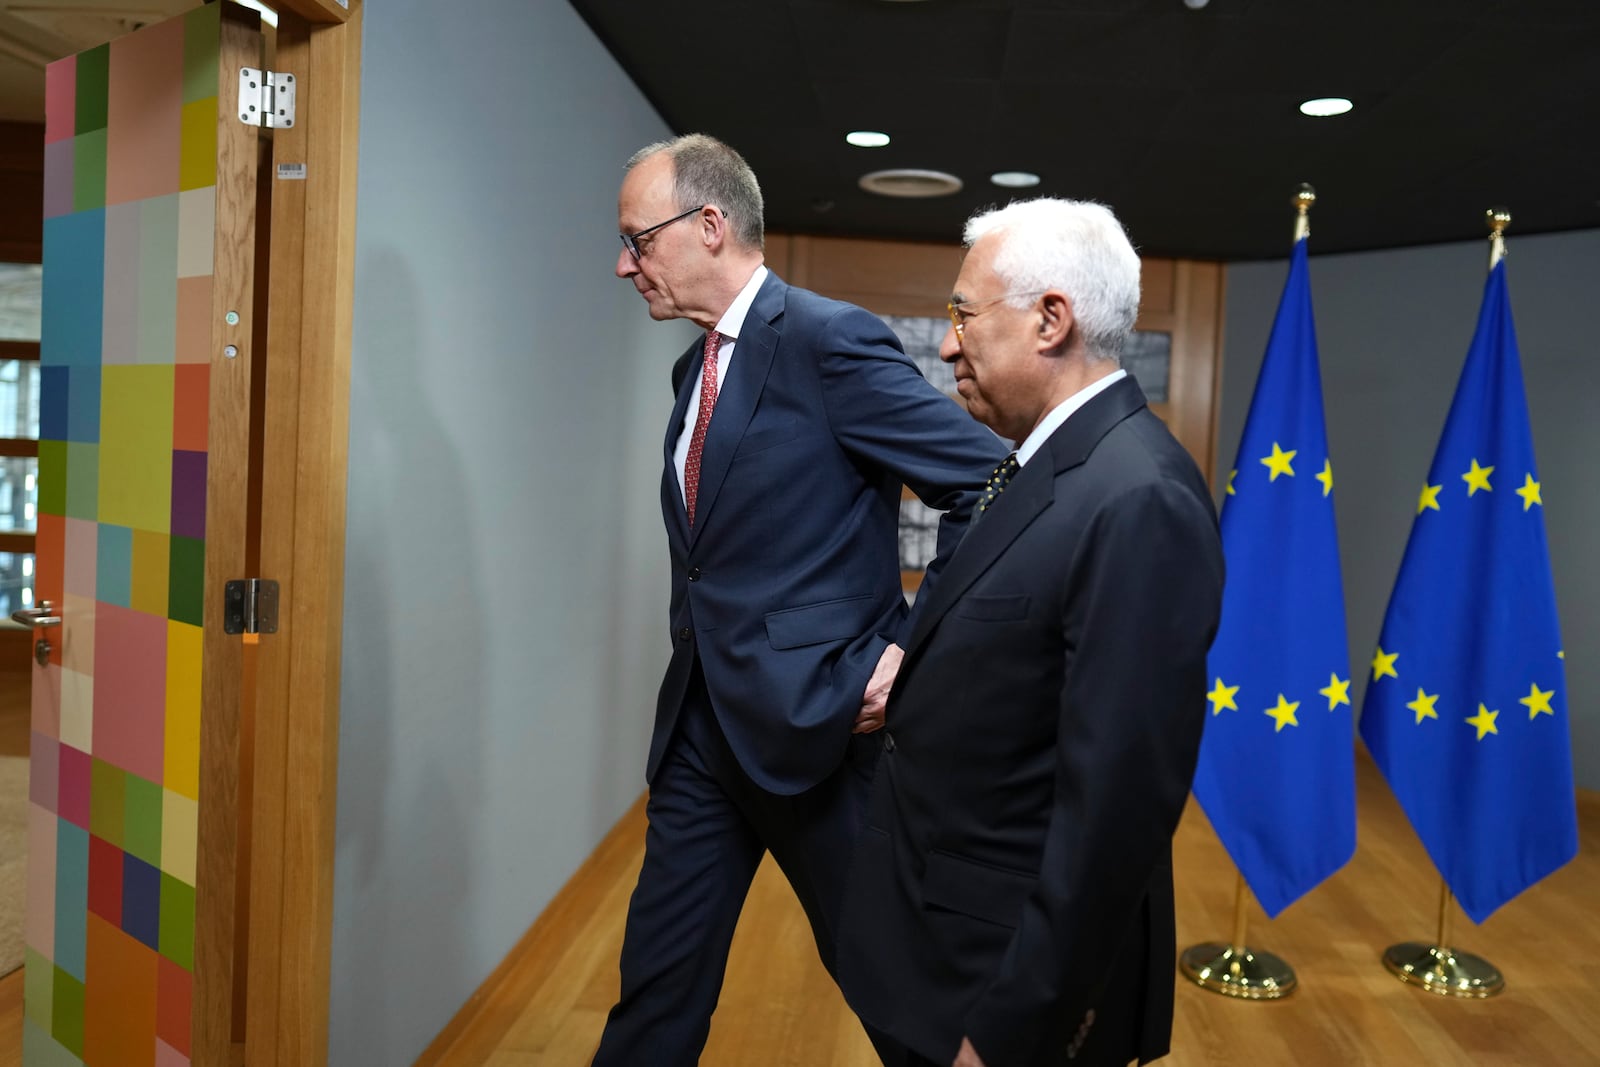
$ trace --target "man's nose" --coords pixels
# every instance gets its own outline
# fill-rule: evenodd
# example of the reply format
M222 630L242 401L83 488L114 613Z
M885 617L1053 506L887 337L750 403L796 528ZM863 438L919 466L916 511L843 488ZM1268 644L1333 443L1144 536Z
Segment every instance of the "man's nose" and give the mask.
M953 362L961 353L961 340L955 330L953 324L947 328L939 349L939 356L943 362Z
M637 262L629 251L624 247L620 249L615 268L615 275L620 278L628 278L639 272Z

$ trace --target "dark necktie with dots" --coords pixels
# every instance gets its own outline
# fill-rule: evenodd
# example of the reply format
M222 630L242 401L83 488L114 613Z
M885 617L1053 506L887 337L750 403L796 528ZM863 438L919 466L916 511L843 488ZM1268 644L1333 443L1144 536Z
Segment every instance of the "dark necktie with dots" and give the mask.
M975 524L993 505L1021 467L1014 451L1006 457L994 470L988 480L981 495L971 522Z
M715 329L706 335L699 409L685 461L684 475L686 512L690 527L694 525L698 487L704 442L717 397L718 352L722 336Z

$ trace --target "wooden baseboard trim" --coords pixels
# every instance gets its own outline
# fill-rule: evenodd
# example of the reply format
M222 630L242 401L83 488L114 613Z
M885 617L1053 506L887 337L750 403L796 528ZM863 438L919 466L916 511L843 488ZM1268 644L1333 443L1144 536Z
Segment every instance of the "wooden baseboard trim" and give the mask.
M616 884L618 858L638 850L647 796L642 795L621 818L492 973L485 980L415 1062L414 1067L475 1067L486 1062L583 927L580 917L592 910L594 898Z

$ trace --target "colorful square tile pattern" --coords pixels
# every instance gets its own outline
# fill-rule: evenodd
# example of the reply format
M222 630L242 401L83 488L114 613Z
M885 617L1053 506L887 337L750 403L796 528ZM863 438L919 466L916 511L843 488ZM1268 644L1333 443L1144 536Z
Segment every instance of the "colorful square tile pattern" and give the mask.
M41 345L38 594L62 605L61 639L34 683L23 1060L32 1067L188 1067L193 996L202 637L213 248L215 226L220 5L209 5L55 64L46 69L45 286Z

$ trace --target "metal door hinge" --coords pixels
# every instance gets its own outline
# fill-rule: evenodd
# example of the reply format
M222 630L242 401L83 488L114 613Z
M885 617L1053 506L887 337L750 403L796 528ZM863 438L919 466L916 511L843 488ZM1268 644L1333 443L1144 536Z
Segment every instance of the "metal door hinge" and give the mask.
M244 67L239 73L239 108L241 121L249 125L271 128L294 126L296 86L294 75Z
M278 609L279 587L277 581L256 579L226 581L223 628L225 634L272 634L278 631Z

